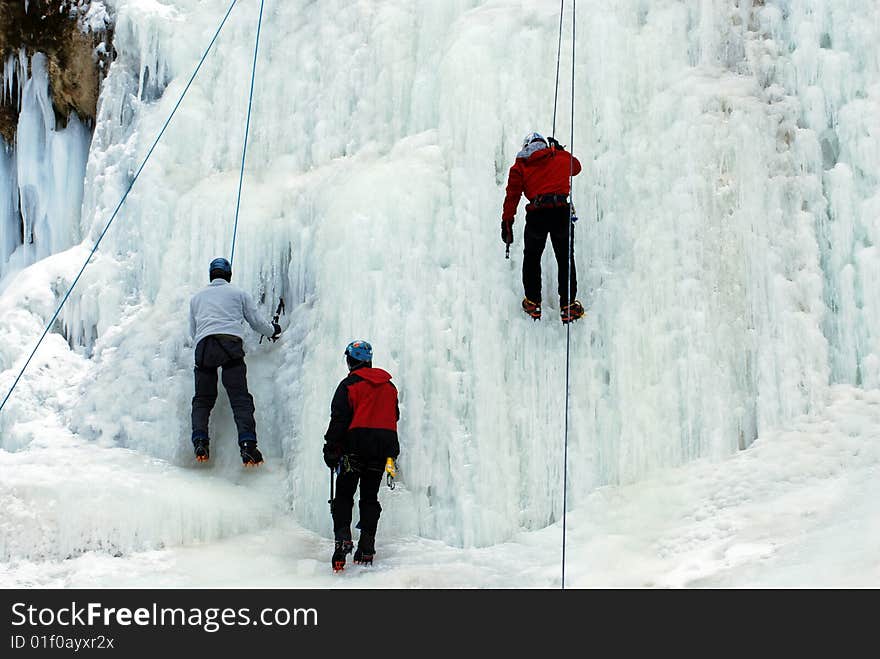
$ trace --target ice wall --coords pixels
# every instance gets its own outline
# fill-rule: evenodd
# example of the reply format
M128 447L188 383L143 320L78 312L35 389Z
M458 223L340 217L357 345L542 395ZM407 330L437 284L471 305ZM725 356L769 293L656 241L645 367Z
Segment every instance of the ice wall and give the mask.
M510 260L505 260L497 228L507 171L526 131L550 132L559 2L548 0L325 2L267 1L233 281L257 296L268 318L281 294L287 302L286 337L278 345L248 341L248 363L263 454L286 470L286 501L296 519L319 532L327 529L327 474L319 454L334 386L345 374L341 349L354 337L372 340L378 365L391 371L401 391L402 487L384 496L383 528L471 546L502 541L519 528L537 528L557 520L561 510L566 332L556 318L555 269L549 247L544 262L545 321L533 324L519 312L523 211ZM578 7L577 89L573 149L586 166L575 186L577 263L588 317L571 329L570 505L598 485L635 480L659 467L744 449L760 434L822 405L829 380L876 383L875 225L878 214L878 54L873 1L580 0ZM80 435L187 465L191 354L185 335L187 298L206 282L209 259L229 252L258 2L243 0L64 313L65 331L91 360L79 403L62 413ZM81 232L92 244L178 97L228 3L224 2L117 0L116 58L105 84L90 158ZM220 465L235 466L233 425L222 393L211 431ZM569 94L571 39L565 31L558 137L570 146ZM13 351L8 348L1 368L11 369Z
M820 174L825 206L817 211L817 232L825 278L825 302L830 312L823 327L831 346L832 380L876 388L880 382L880 336L877 331L880 309L877 286L880 263L876 244L880 238L880 190L877 166L880 156L880 24L877 2L792 2L781 8L785 15L772 14L773 30L791 50L791 59L781 77L787 90L801 99L798 126L807 137L813 165Z
M14 146L4 142L0 147L0 290L9 283L5 277L49 255L65 249L80 241L79 224L87 159L91 132L74 114L69 117L66 128L57 127L49 91L49 82L45 55L38 53L31 57L21 53L6 59L3 68L3 99L18 104L19 114Z

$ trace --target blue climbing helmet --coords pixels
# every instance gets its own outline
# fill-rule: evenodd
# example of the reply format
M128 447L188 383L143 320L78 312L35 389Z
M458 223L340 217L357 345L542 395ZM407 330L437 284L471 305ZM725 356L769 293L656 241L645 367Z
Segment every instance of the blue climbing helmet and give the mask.
M370 343L364 340L356 340L350 343L349 343L345 350L345 355L358 362L371 362L373 354L372 347Z
M547 140L544 136L537 132L532 132L527 134L523 140L522 146L523 148L528 147L528 145L535 141L541 141L546 145L548 144Z
M228 281L231 279L232 271L231 263L226 259L222 257L219 257L212 260L209 267L209 277L213 280L215 277L215 272Z

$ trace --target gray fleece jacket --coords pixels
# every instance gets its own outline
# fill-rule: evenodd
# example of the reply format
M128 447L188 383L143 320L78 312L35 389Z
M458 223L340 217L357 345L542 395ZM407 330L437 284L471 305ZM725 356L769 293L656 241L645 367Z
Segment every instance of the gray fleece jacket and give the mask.
M220 278L213 280L209 285L192 296L190 304L190 333L193 338L193 346L197 345L199 341L207 336L215 334L225 334L244 338L243 320L247 322L254 330L267 337L274 335L273 325L260 317L256 305L249 294Z

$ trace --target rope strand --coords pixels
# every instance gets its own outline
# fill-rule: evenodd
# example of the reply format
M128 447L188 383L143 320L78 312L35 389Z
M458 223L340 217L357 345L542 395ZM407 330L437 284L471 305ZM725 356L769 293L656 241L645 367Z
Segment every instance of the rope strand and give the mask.
M127 189L98 238L88 257L76 276L17 376L5 397L0 405L0 411L2 411L42 342L48 333L70 295L98 248L105 235L114 221L150 158L173 118L220 34L238 0L233 0L228 9L205 52L173 109L130 183Z
M575 86L576 0L572 1L572 60L571 83L571 113L570 138L569 207L570 216L568 226L569 239L568 288L567 302L570 306L573 302L572 295L572 275L574 256L574 236L573 225L575 220L573 199L574 153ZM566 326L566 366L565 389L565 421L563 467L563 499L562 522L562 554L561 587L565 589L566 514L567 504L567 471L569 427L570 398L571 320Z
M556 137L556 126L557 108L561 55L561 48L563 28L564 4L564 0L561 0L559 29L558 40L556 73L554 93L554 104L552 124L552 131L551 136Z
M237 199L230 257L230 266L234 260L235 246L241 201L242 196L243 180L251 119L258 54L264 5L264 0L261 0L255 43L253 63L245 131Z

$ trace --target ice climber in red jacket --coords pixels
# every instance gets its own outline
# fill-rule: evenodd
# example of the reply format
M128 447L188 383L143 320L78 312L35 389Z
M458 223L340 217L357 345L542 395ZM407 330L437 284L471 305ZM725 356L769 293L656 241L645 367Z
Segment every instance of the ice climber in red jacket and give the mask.
M349 344L344 352L349 371L349 375L339 383L331 403L331 418L325 437L323 452L325 462L330 469L336 471L336 494L331 503L335 543L332 565L336 571L344 568L346 556L353 548L351 528L352 512L355 492L359 485L360 536L353 560L360 564L372 564L375 551L375 535L381 511L378 494L383 475L387 470L393 477L395 467L394 462L399 454L397 423L399 419L398 395L389 373L381 369L372 367L372 347L367 341L359 340Z
M553 138L548 139L535 132L526 136L514 164L509 171L501 223L502 240L508 245L513 243L513 224L521 194L527 198L522 279L525 295L522 304L523 310L537 321L541 316L541 259L549 234L558 266L558 290L562 323L568 323L584 316L583 305L576 299L577 283L573 246L568 239L571 226L570 195L570 177L580 173L581 165L577 158L570 154Z

